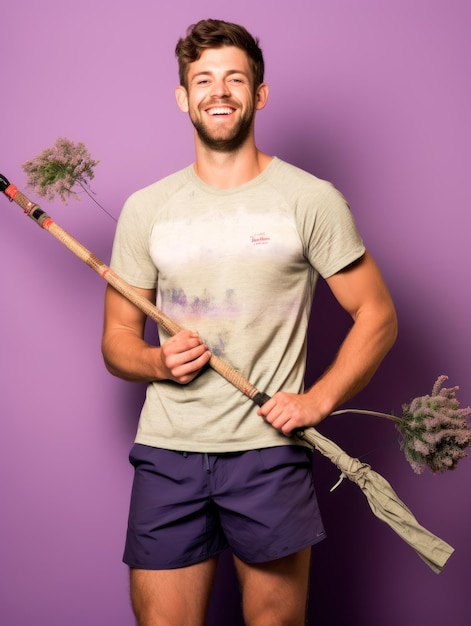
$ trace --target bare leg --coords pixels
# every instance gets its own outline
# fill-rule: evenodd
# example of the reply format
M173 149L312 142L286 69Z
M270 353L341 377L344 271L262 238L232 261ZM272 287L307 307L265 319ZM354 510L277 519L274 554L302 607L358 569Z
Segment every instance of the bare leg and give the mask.
M206 613L216 570L217 557L192 566L169 570L149 570L131 569L131 596L133 608L139 626L204 626Z
M241 585L243 602L243 609L246 626L303 626L306 622L306 613L309 579L310 554L312 549L308 548L299 552L280 559L260 564L247 564L234 557L234 561Z

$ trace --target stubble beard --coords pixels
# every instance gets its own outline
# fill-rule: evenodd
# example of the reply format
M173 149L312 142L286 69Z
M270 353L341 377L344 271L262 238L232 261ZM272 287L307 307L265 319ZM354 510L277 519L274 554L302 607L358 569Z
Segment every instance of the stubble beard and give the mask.
M190 114L190 118L201 142L209 149L218 152L224 152L229 153L238 151L247 140L250 134L252 128L255 112L253 109L244 114L234 127L228 130L222 129L218 131L210 131L201 119L195 117Z

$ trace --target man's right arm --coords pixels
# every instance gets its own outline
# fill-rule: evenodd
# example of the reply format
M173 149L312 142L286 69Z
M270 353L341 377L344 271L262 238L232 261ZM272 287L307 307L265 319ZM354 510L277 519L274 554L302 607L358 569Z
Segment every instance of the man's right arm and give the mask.
M120 293L108 285L106 290L105 301L104 328L102 342L102 352L106 367L110 373L126 380L137 382L149 382L159 380L171 380L184 385L194 379L209 360L211 355L207 347L194 331L185 330L170 338L160 347L148 344L144 338L146 318L145 314ZM135 290L150 301L155 303L155 290L135 288Z

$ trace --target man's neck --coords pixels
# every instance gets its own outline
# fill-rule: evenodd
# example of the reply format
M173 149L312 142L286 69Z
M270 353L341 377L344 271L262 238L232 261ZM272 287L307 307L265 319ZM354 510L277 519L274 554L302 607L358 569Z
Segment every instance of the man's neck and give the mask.
M202 181L216 189L226 189L236 187L244 184L257 177L265 169L273 158L259 151L254 144L250 142L235 152L226 153L211 150L197 141L196 146L196 158L194 166L195 172Z

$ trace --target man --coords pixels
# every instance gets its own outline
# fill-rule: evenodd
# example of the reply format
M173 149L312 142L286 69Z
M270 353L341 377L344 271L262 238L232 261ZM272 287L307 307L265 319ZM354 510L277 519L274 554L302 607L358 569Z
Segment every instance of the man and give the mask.
M269 88L263 81L263 56L257 42L242 26L208 19L192 26L176 47L181 81L175 92L178 106L193 122L196 156L194 164L134 194L126 203L118 224L111 266L149 300L153 301L185 330L170 338L161 333L159 348L144 341L145 316L109 286L106 296L103 353L108 370L124 379L149 382L131 458L135 472L124 561L130 566L133 607L140 626L203 626L219 553L230 546L240 581L245 622L251 626L300 626L305 620L311 546L325 537L312 484L309 453L298 438L290 436L295 429L319 424L334 409L365 386L396 338L395 310L377 266L364 247L343 197L329 184L257 149L254 138L254 114L266 106ZM307 392L303 392L307 323L317 275L322 274L341 306L351 314L354 323L329 370ZM206 365L212 353L219 355L271 397L260 409Z

